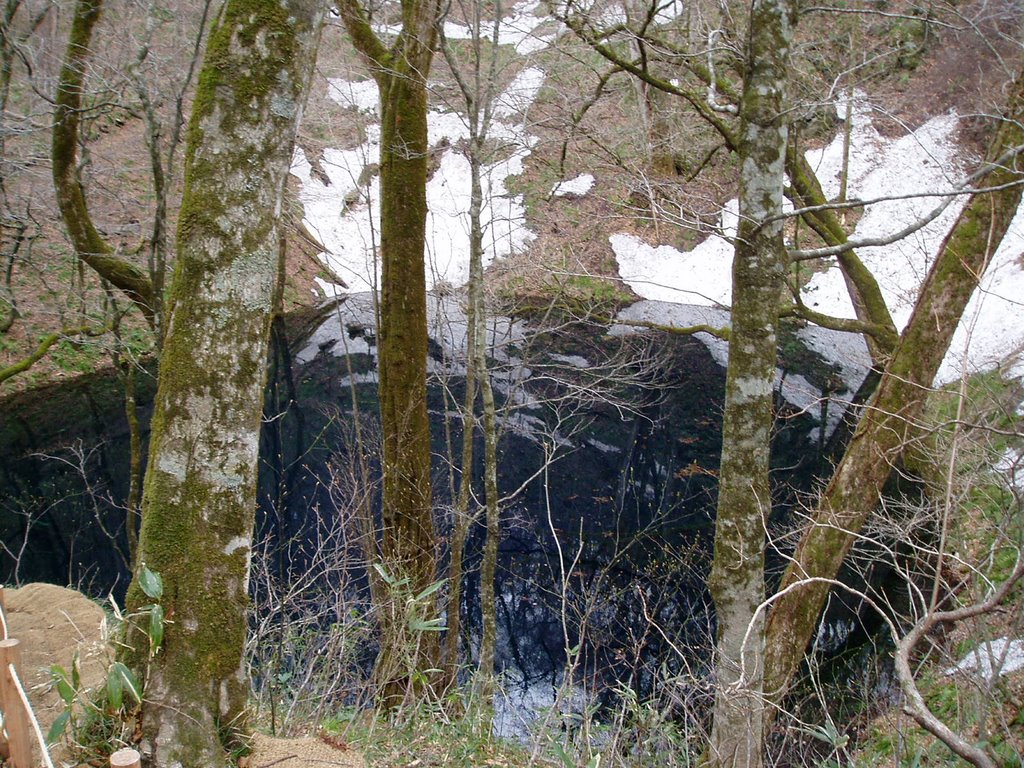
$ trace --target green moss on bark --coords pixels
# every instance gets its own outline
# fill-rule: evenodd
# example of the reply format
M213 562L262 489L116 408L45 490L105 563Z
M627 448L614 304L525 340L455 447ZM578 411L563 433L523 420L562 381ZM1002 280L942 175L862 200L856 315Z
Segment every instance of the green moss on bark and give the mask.
M898 339L898 334L880 289L874 277L853 250L842 253L837 258L850 291L852 301L858 319L874 328L874 332L866 337L874 361L881 366L894 349ZM797 204L806 207L824 206L828 204L815 173L792 141L787 149L787 170ZM830 246L845 244L848 240L846 232L832 209L826 208L805 214L803 218L816 233Z
M913 312L874 395L820 503L810 528L803 536L780 586L780 592L805 580L834 579L860 528L877 506L884 483L906 449L910 432L915 429L934 379L967 304L992 255L1003 238L1021 201L1020 173L1014 164L998 164L1006 150L1024 145L1024 71L1017 76L1006 114L989 148L986 161L995 168L985 180L997 191L973 195L945 240L924 283ZM829 585L811 581L782 595L771 610L767 635L766 686L777 698L787 687L815 630Z
M155 324L155 300L152 282L148 274L137 266L114 255L114 250L103 238L93 224L78 171L78 150L80 119L88 60L91 53L93 31L101 16L102 0L79 0L76 5L54 103L54 123L51 138L51 166L57 200L66 229L79 258L104 279L125 293L142 311L151 325Z
M380 171L381 189L381 250L382 266L379 332L379 385L383 448L382 553L388 573L408 580L414 593L420 592L436 578L435 536L432 505L430 440L426 395L427 326L425 265L426 185L428 170L427 98L426 79L431 63L436 20L440 9L439 0L416 0L403 4L403 28L391 48L386 48L369 26L368 16L359 0L342 0L338 5L353 43L371 66L380 91L382 117ZM416 683L407 671L437 668L438 639L429 632L412 647L399 647L407 633L384 618L377 670L380 697L385 706L399 703ZM380 615L404 622L403 612L384 605Z
M178 233L178 260L169 300L169 315L152 426L139 547L140 560L164 577L163 605L169 621L161 653L149 663L143 730L154 750L154 766L223 766L221 736L243 725L249 685L241 671L246 625L248 562L256 501L256 472L270 320L276 288L280 208L301 106L311 73L322 14L319 0L261 3L250 0L229 0L212 38L200 81L189 133L185 190ZM135 651L127 654L138 670L144 670L144 638L135 637ZM148 601L135 584L128 595L130 608Z

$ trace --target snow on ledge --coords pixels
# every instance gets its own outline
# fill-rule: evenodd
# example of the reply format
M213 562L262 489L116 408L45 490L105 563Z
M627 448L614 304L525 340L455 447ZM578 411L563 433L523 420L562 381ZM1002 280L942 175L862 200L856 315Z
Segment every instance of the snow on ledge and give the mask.
M668 245L652 246L632 234L614 234L609 240L617 261L621 278L642 298L654 301L715 307L729 305L731 301L731 270L733 251L733 245L723 237L712 235L691 251L684 253Z
M1024 668L1024 640L1017 639L1013 640L1005 637L983 643L966 655L959 663L945 671L946 676L959 672L974 672L988 681L995 678Z

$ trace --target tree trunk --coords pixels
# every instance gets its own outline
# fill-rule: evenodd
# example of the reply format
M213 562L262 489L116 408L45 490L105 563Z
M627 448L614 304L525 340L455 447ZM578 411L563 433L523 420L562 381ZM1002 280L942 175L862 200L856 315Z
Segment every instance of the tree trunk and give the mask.
M313 66L324 9L320 0L284 0L278 4L229 0L211 37L197 91L189 131L184 194L179 218L178 257L154 410L139 543L139 560L164 578L162 606L169 620L160 653L147 659L147 638L141 629L132 634L134 649L124 653L137 672L146 674L142 729L155 766L226 766L222 738L242 726L250 688L241 663L246 630L248 569L256 498L257 458L271 314L277 271L282 199L296 131ZM132 611L149 601L136 578L128 593Z
M446 677L445 687L450 688L456 683L459 666L461 662L460 651L462 589L464 574L464 552L471 522L475 516L469 513L472 496L475 426L476 375L473 365L472 349L474 345L475 324L473 317L473 304L470 298L467 314L467 366L462 418L463 429L460 465L461 470L459 487L452 514L452 530L449 546L449 560L446 632L443 659Z
M857 318L875 327L877 333L864 336L874 364L878 368L882 367L896 345L898 334L877 281L853 250L848 250L837 257ZM823 206L828 204L815 173L802 153L792 142L787 151L787 170L791 183L792 197L797 205L803 207ZM825 208L803 214L802 219L829 245L840 245L848 242L847 234L833 208Z
M382 541L383 567L393 579L406 580L412 594L419 594L436 579L435 531L432 508L431 453L426 387L428 346L424 252L427 206L428 147L427 120L428 99L426 80L431 64L440 0L409 0L403 3L403 29L390 49L373 33L368 12L358 0L340 0L339 9L354 45L369 64L378 86L382 116L380 168L382 274L379 331L379 386L383 443L383 480ZM376 674L380 699L387 707L402 703L420 671L436 668L439 645L433 632L410 638L405 625L405 597L396 595L382 607L382 640Z
M495 401L487 365L487 325L483 267L485 226L481 216L485 202L481 174L488 155L488 139L493 101L498 85L498 52L503 3L498 0L486 11L493 16L490 37L484 31L484 8L478 3L465 3L459 8L470 22L473 32L471 40L472 51L469 63L463 63L443 41L443 52L464 99L469 135L467 158L470 166L471 184L469 212L469 276L467 289L467 382L463 463L463 484L460 490L460 507L464 513L468 509L472 474L473 439L475 430L475 395L478 388L481 396L484 451L484 491L486 522L486 535L480 573L480 592L482 635L480 644L478 674L478 696L482 713L489 719L492 712L497 629L495 579L500 531L500 514L497 477L497 421ZM461 594L461 552L470 518L464 515L459 535L453 541L451 581L453 596ZM458 637L450 633L458 626L458 604L448 610L453 620L449 626L450 647L457 648Z
M730 337L714 558L710 582L718 624L714 718L706 765L754 767L761 766L763 621L757 610L764 597L765 521L770 510L769 449L773 415L773 388L777 356L776 327L785 273L786 255L782 237L783 181L788 131L784 100L793 12L785 0L755 0L751 10L747 68L741 105L741 162L739 223L734 256Z
M155 307L156 303L151 277L141 268L117 256L95 227L89 213L79 173L78 162L79 129L86 69L91 50L92 33L102 11L102 0L80 0L76 3L67 48L54 100L54 121L51 146L52 172L57 200L65 226L79 259L90 267L102 278L125 293L142 311L152 327L156 325Z
M497 475L497 418L495 401L486 360L486 315L484 297L483 245L483 225L481 219L483 200L480 175L485 136L479 136L474 143L474 156L470 159L472 180L470 222L471 242L470 265L470 298L475 326L472 354L474 359L473 365L479 382L482 404L484 451L484 493L486 512L486 536L481 566L481 594L482 630L479 665L483 704L489 708L493 696L497 629L495 580L501 531Z
M568 13L558 18L609 62L654 87L681 97L719 134L730 151L740 153L743 140L718 111L714 110L696 90L652 74L640 58L630 59L620 54L616 48L590 33L579 15ZM843 272L858 319L872 327L875 332L868 342L874 360L880 367L896 342L897 334L877 282L851 249L838 256L837 260ZM801 206L818 206L827 204L813 170L795 146L787 152L787 171L791 182L791 196ZM846 233L833 210L826 208L804 214L803 218L830 246L847 242ZM691 73L707 86L711 84L712 72L700 63L701 57L689 57L685 63ZM715 75L715 86L734 101L734 90L725 78Z
M848 448L820 502L813 521L800 542L780 586L780 594L770 612L767 630L766 690L777 699L785 692L815 631L830 586L821 579L834 579L860 528L877 506L881 489L906 448L907 436L913 433L960 319L989 261L1006 232L1021 200L1019 155L1007 161L999 159L1008 151L1024 145L1024 73L1018 74L1004 119L990 145L986 162L997 165L985 180L993 188L1018 182L1015 186L973 195L943 243L923 286L914 310L872 400L868 404Z
M408 74L380 75L382 99L382 132L380 169L382 270L379 337L380 401L383 436L383 553L386 569L394 576L408 580L413 593L418 593L435 580L435 535L432 509L430 437L426 398L427 326L424 251L426 213L427 149L427 96L425 83ZM381 682L386 702L402 699L408 682L403 672L394 678L390 673ZM422 670L434 667L430 637L417 653L409 668ZM387 653L413 653L413 649L384 649L381 669L392 669ZM401 621L403 616L395 615L393 621Z

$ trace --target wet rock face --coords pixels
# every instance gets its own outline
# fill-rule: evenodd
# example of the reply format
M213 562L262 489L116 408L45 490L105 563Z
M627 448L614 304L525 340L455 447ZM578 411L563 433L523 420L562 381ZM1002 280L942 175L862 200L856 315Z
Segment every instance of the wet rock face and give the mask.
M526 686L554 683L565 663L564 629L575 635L585 628L584 664L639 688L653 684L659 664L673 656L668 640L698 648L710 635L711 623L705 586L716 497L724 371L706 345L692 338L664 336L649 342L644 352L656 362L609 398L591 397L567 417L544 399L575 387L592 397L591 377L600 364L636 342L582 327L550 334L531 344L514 324L504 326L502 351L491 358L501 404L515 407L503 413L499 482L503 494L521 489L505 506L498 586L499 664ZM338 489L330 471L354 466L360 455L352 445L355 410L359 411L364 439L374 436L376 361L371 306L351 299L335 318L336 332L324 325L312 335L272 351L273 368L266 400L259 493L261 536L269 543L293 540L314 542L316 525L337 517ZM24 432L0 451L18 451L23 463L5 461L2 481L23 491L20 503L60 491L62 500L50 510L52 524L32 528L21 577L38 568L43 579L92 578L92 588L100 592L125 584L126 568L95 522L98 509L114 535L123 536L119 503L127 494L127 437L117 397L93 398L95 417L86 407L70 429ZM777 500L782 511L796 489L808 487L818 466L815 413L803 413L780 397L773 455ZM447 454L444 419L448 417L451 445L461 442L461 421L453 416L464 394L458 354L459 316L450 315L443 334L434 334L430 395L435 457ZM63 462L37 458L80 440L87 458L85 475ZM465 591L465 627L477 632L479 585L470 580ZM483 544L477 529L467 545L467 571L475 572ZM667 627L667 638L637 629L646 625L645 615ZM436 482L437 508L447 506L447 482ZM275 567L302 572L304 562L280 562ZM18 540L17 516L3 519ZM446 464L438 457L434 477L445 477ZM529 347L533 356L528 365L519 357ZM10 416L3 416L8 434L14 434ZM85 477L94 494L83 493ZM457 296L438 300L457 305ZM544 473L545 456L554 457Z

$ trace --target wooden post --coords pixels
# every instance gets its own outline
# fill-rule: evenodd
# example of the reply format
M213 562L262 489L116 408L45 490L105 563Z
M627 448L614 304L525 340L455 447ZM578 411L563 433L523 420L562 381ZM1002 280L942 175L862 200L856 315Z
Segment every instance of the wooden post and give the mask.
M4 587L0 584L0 640L7 640L6 621L6 606L4 592ZM4 728L0 724L0 762L8 760L10 756L10 752L6 736L4 734ZM0 692L0 716L3 716L4 704L4 700Z
M4 714L4 725L8 735L10 758L14 768L31 768L31 745L28 716L14 681L11 669L12 664L16 669L20 659L19 641L15 639L0 640L0 706Z
M110 764L111 768L140 768L141 764L140 753L133 749L125 748L113 753L110 758Z

